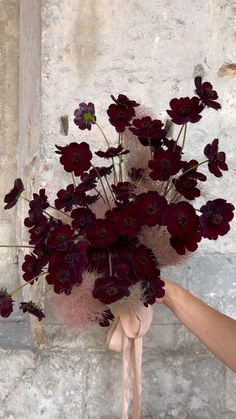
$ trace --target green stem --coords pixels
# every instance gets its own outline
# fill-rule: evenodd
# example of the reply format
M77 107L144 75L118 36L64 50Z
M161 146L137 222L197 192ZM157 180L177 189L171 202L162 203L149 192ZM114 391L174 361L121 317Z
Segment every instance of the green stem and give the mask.
M94 169L96 172L98 176L103 190L106 200L107 204L109 208L110 210L111 208L109 201L104 185L101 177L98 171L95 166L91 165Z
M27 282L16 288L8 294L10 294L12 296L27 285L29 285L32 281L37 279L41 276L43 276L48 272L44 273L46 272L42 273L31 279L31 281Z
M105 134L103 130L97 122L93 120L93 121L96 125L102 134L105 140L108 147L109 149L110 147L110 145Z
M119 156L119 182L123 182L122 166L122 156ZM121 133L119 133L118 141L118 145L122 145L122 142L123 138Z
M113 199L115 202L115 196L108 181L106 176L105 175L105 179L108 187L111 193Z
M173 151L175 151L177 145L183 129L186 124L185 124L183 125L182 125L180 130L176 139L175 144L173 148Z
M187 128L187 124L185 124L184 127L184 132L183 141L181 149L181 153L183 151L185 143L186 137Z

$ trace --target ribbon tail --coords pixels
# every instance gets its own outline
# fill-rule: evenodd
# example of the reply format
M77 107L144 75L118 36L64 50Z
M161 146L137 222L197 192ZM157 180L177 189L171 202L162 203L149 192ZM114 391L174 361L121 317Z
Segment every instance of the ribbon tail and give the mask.
M142 354L142 337L137 337L139 338L134 339L134 346L133 367L134 376L133 381L133 406L132 419L139 419L140 417L141 392L141 376Z
M122 406L121 419L128 419L128 410L129 390L129 380L132 356L134 343L133 344L133 339L128 337L124 332L123 334L123 345L122 349L123 355L123 375L122 396Z

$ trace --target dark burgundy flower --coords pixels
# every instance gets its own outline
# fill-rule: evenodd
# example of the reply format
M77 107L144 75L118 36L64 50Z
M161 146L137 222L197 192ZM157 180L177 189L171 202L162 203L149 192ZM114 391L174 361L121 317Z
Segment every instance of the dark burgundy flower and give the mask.
M27 282L29 282L32 284L35 282L33 281L38 279L37 277L42 271L42 266L39 260L40 259L37 259L35 255L31 254L30 255L26 255L24 258L24 261L22 265L22 269L24 273L23 275L23 279Z
M226 200L219 198L208 202L203 206L199 210L203 213L200 217L201 232L202 236L211 240L216 240L220 234L220 236L226 235L230 228L229 222L234 218L233 210L234 212L234 206L231 204L226 202Z
M178 237L172 237L170 238L170 242L171 246L175 249L178 254L183 255L186 253L186 250L193 252L197 250L198 246L198 244L201 240L201 233L199 232L197 232L183 239L179 239Z
M38 261L41 267L45 266L48 262L50 257L53 252L53 249L49 249L46 244L42 241L42 242L36 245L33 250L33 254L34 252L38 258Z
M212 87L211 83L207 82L202 83L202 78L201 76L197 76L196 78L195 76L195 83L196 89L195 91L203 103L203 104L216 110L220 109L221 105L217 102L215 101L218 99L218 95L216 91L213 90L213 85Z
M152 250L143 245L138 245L140 246L134 247L132 249L131 254L131 258L133 267L137 280L144 279L145 277L149 277L153 276L156 271L157 262L153 253Z
M157 272L151 280L146 280L142 281L141 286L142 287L143 301L144 306L152 305L156 302L156 298L162 298L165 294L164 285L165 285L164 281L161 280L159 275L160 273L157 269Z
M34 227L35 227L40 224L47 223L47 217L44 215L39 213L38 215L34 210L29 209L28 214L28 218L27 216L24 220L24 225L29 228Z
M107 219L96 219L93 224L92 224L87 228L86 232L86 236L87 238L90 242L92 246L105 248L116 242L117 236L117 232L116 227L113 222Z
M117 100L112 94L111 97L112 99L117 105L122 106L126 108L131 108L138 107L139 105L136 101L128 99L127 95L119 94Z
M99 325L102 327L106 327L110 326L110 323L114 320L114 316L111 311L110 309L105 309L107 310L103 311L102 315L102 319L99 320Z
M134 191L133 185L129 182L125 181L127 182L118 182L117 185L114 185L114 184L111 186L114 193L118 201L128 201L129 199L134 197L135 195L133 189Z
M181 97L180 99L175 98L170 101L170 104L171 110L167 110L167 112L171 118L174 123L179 125L188 123L189 122L195 123L199 121L200 120L202 116L200 114L204 108L204 106L197 97L192 97L191 99L188 97L184 97L186 98Z
M119 156L124 155L129 153L129 150L124 150L123 146L121 144L117 147L112 147L108 148L106 152L101 151L95 152L96 155L102 158L107 158L105 159L113 158Z
M70 225L64 224L65 225L60 225L56 227L51 231L49 233L47 239L47 246L50 248L55 249L59 251L66 251L69 247L73 241L74 237L74 232L71 228Z
M64 211L71 211L73 206L78 204L79 203L80 193L76 193L75 188L73 184L71 184L66 187L66 190L62 189L58 191L57 195L58 199L55 200L55 207L59 210L64 209Z
M28 211L32 211L36 218L41 219L42 215L44 210L49 207L48 198L45 193L45 189L40 189L38 195L37 193L33 193L33 198L29 203L30 210Z
M149 226L153 226L157 224L162 225L162 217L167 205L167 201L164 197L159 195L157 191L148 191L147 193L143 193L136 196L135 201L135 205L143 220L143 223Z
M207 179L207 178L203 173L196 171L198 170L199 162L196 160L193 159L189 161L190 162L184 161L182 163L182 176L188 175L195 179L197 179L201 181L206 181Z
M0 289L0 316L6 318L10 316L10 315L13 311L13 304L14 300L12 298L11 294L8 293L6 289Z
M95 221L96 217L95 215L90 209L86 208L76 208L78 209L74 209L71 213L71 217L73 218L72 225L73 228L79 231L80 234L84 234L89 226Z
M221 170L226 171L228 170L228 167L225 160L226 160L226 156L224 152L219 152L218 149L218 145L219 141L218 139L214 139L212 143L213 144L207 144L207 145L204 150L204 154L208 159L209 160L208 165L209 171L217 177L221 177L223 175L222 174Z
M179 152L172 152L168 150L162 151L164 150L160 151L155 151L154 156L154 160L150 160L148 164L149 168L152 170L149 175L153 180L157 180L164 181L168 180L171 176L176 174L177 173L178 173L181 168L181 156Z
M79 104L79 108L74 111L74 123L80 128L78 129L84 130L86 129L91 130L91 124L94 124L96 120L94 104L90 102L87 104L83 102Z
M40 322L45 316L42 310L37 304L32 302L33 301L28 301L30 302L21 302L19 308L23 310L24 313L27 312L37 317Z
M91 152L89 146L86 142L78 143L73 142L68 145L64 147L56 146L58 150L56 153L61 154L60 161L63 166L66 172L74 172L75 176L80 176L84 172L88 170L91 166L92 153Z
M132 167L129 172L128 175L134 183L135 182L136 182L140 180L144 177L145 170L142 168L136 168Z
M104 167L95 167L92 169L91 169L89 173L90 175L91 176L95 178L107 176L111 174L113 166L111 165L112 166Z
M140 141L142 145L147 146L154 146L152 147L160 146L162 140L165 138L166 134L166 130L163 128L164 124L159 120L152 120L151 117L147 116L140 119L135 119L131 122L133 126L128 129L133 133L133 134L137 136Z
M101 277L96 279L94 284L94 288L92 292L93 297L97 299L98 299L105 304L110 304L123 298L124 297L128 297L130 294L130 292L127 286L127 285L123 279L115 277L109 276L105 277Z
M95 174L93 170L93 172L90 171L89 173L85 172L81 175L81 180L82 182L77 187L80 192L86 192L95 188L97 184L96 177L97 179L97 174Z
M29 243L31 245L36 245L40 243L46 238L49 231L49 226L47 218L42 218L39 223L29 230L30 234L30 238Z
M78 243L72 244L67 250L62 252L57 251L50 256L49 265L49 272L52 267L56 269L63 267L67 268L72 271L75 275L82 274L86 267L88 262L87 255L87 250L88 246L87 242L83 241L79 241Z
M167 150L171 151L172 152L176 152L181 153L182 149L179 145L177 145L175 140L172 139L172 140L165 138L163 141L164 146L166 146Z
M117 217L117 224L120 236L121 235L125 235L126 237L127 235L130 240L134 238L140 230L143 224L143 221L137 211L134 205L133 204L129 204L121 210L120 214Z
M22 180L19 178L18 178L14 181L14 185L13 187L9 193L5 195L4 200L4 201L6 204L4 207L4 209L9 209L15 206L21 194L24 190L24 186Z
M182 240L194 234L198 231L199 227L199 218L196 213L193 207L190 203L186 202L181 202L174 204L170 204L167 208L163 216L163 224L167 226L167 229L171 235L176 237Z
M188 172L188 174L180 176L179 178L171 180L175 186L177 192L178 192L187 199L190 200L194 200L195 198L200 196L200 190L196 187L197 183L196 179L192 178Z
M109 119L110 123L115 127L116 131L120 133L124 132L126 127L130 125L130 122L135 115L134 107L139 105L134 102L135 101L131 101L124 95L119 95L117 100L112 95L112 99L117 103L115 104L111 104L108 109L107 112Z
M81 284L83 279L81 275L82 274L75 274L68 266L64 265L54 266L56 265L49 265L49 272L46 276L46 280L49 285L53 285L54 292L58 294L65 292L64 293L68 296L71 292L74 285L79 285Z

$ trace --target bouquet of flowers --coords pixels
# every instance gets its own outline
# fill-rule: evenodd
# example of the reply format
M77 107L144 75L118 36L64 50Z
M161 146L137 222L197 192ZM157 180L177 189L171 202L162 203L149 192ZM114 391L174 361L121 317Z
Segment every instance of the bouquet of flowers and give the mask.
M113 103L107 109L108 120L117 133L118 144L110 144L104 132L98 123L93 102L81 103L74 113L74 121L80 130L99 129L104 137L106 149L95 151L96 161L101 158L102 164L95 164L90 146L87 142L72 142L66 146L56 145L56 152L65 171L73 177L67 187L58 191L53 206L49 202L45 189L41 189L29 200L23 196L24 187L21 179L16 179L13 188L4 198L5 209L13 208L20 197L29 201L29 212L23 223L29 230L29 243L30 253L25 256L22 266L24 285L34 286L37 281L45 280L59 299L63 300L72 323L79 324L97 323L101 326L109 326L118 312L135 312L140 304L147 307L164 295L164 283L160 278L160 266L177 263L186 254L196 251L202 238L215 240L229 231L234 209L232 204L221 198L210 200L198 208L194 203L201 194L201 182L206 182L207 176L199 171L202 164L208 165L209 172L217 177L222 177L222 171L228 170L225 153L219 150L219 140L215 139L204 147L205 158L201 163L194 159L185 160L184 149L188 124L200 122L203 112L208 107L218 110L222 106L217 102L218 96L209 82L202 82L201 77L195 77L195 96L175 98L170 101L169 117L166 126L159 120L146 115L139 115L139 104L122 94L117 97L111 96ZM22 287L12 291L0 289L0 315L7 318L13 311L13 295ZM36 316L40 322L44 316L43 309L35 302L29 301L20 303L20 309ZM171 124L177 124L180 128L177 138L173 139L169 136Z

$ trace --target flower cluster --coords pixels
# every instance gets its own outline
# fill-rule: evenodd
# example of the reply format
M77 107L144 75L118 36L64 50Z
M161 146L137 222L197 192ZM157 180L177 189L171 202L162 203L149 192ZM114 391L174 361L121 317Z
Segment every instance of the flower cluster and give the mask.
M210 83L202 81L201 77L195 77L196 96L175 98L170 101L170 109L166 111L173 123L181 126L176 140L169 138L163 122L148 115L137 117L136 110L138 103L121 94L117 98L111 96L113 103L108 108L107 113L109 121L118 134L118 145L111 145L97 122L94 103L81 103L74 113L75 117L74 121L80 130L91 130L92 126L98 127L106 140L106 149L94 152L102 161L102 165L94 165L93 154L89 144L85 142L73 142L64 146L56 145L56 152L65 172L72 174L72 181L65 188L58 191L54 204L50 205L45 189L40 189L29 202L29 212L23 223L29 230L29 245L32 251L25 256L22 266L23 280L32 286L42 276L56 293L70 295L75 286L79 289L86 280L86 273L94 272L94 282L91 291L92 297L102 303L102 314L96 321L102 326L108 326L113 319L112 305L121 300L127 301L134 287L139 284L140 298L145 307L164 295L164 283L160 278L160 264L153 250L142 242L142 232L146 229L156 229L156 241L160 231L168 236L170 246L179 255L195 251L202 238L216 239L229 231L234 209L233 205L220 198L207 202L198 209L192 204L201 194L201 182L206 182L207 176L199 170L203 163L207 164L210 173L218 177L222 176L222 171L228 170L225 153L218 150L219 140L215 139L204 147L205 160L201 163L194 159L186 160L183 151L186 139L187 124L199 122L206 107L218 110L220 106L217 94ZM149 153L150 158L146 166L130 166L127 174L124 173L123 160L131 157L125 141L126 133L132 143L143 146L144 154ZM0 292L0 315L7 318L13 310L13 293L3 288ZM17 179L12 190L5 197L6 209L14 206L24 190L22 179ZM37 316L40 321L45 316L37 303L29 302L21 302L20 309ZM100 207L104 208L103 215L97 211Z

